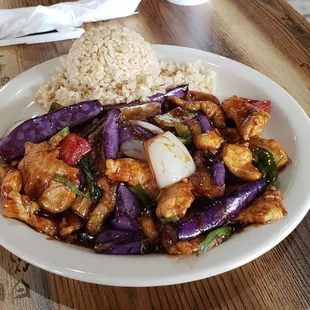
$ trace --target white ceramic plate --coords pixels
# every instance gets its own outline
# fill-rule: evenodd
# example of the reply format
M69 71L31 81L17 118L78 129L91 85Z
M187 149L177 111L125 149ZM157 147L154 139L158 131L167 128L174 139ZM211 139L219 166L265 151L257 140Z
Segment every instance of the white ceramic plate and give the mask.
M271 120L265 129L264 136L274 138L280 142L292 158L292 164L280 174L280 188L285 197L284 202L288 214L283 220L259 227L250 227L240 234L235 235L225 243L198 257L172 257L165 255L127 256L112 256L95 254L90 250L56 241L49 241L45 235L38 233L19 221L0 217L0 244L11 252L32 264L54 273L79 280L101 284L120 286L150 286L174 284L210 277L233 269L249 262L271 249L287 236L301 221L309 209L310 196L309 185L310 167L309 162L310 146L309 142L310 124L308 117L293 98L273 81L252 69L229 59L202 51L182 47L154 46L160 59L169 59L180 62L201 59L205 66L213 68L217 71L217 94L221 99L235 94L246 97L272 100ZM34 93L54 72L60 60L54 59L24 72L0 89L0 134L4 134L7 128L20 119L33 116L42 112L33 100Z

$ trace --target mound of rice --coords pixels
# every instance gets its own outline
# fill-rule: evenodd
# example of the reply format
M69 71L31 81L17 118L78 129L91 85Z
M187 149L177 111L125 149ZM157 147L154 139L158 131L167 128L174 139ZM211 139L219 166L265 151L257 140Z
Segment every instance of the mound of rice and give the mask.
M65 106L84 100L97 99L103 104L109 104L133 101L139 99L143 100L154 93L163 92L167 89L181 84L188 83L191 89L209 92L213 92L215 87L215 71L206 68L198 62L194 63L176 64L170 61L159 62L155 52L149 43L140 35L128 29L115 26L108 25L90 29L80 38L74 42L67 56L61 58L61 65L56 75L38 90L35 96L36 100L44 109L48 110L52 102L56 101Z

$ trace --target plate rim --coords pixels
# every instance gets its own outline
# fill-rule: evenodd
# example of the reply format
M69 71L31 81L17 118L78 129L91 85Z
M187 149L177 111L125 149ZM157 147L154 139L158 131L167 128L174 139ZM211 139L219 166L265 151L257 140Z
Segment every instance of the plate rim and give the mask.
M30 254L20 252L16 246L6 243L1 234L0 237L0 244L10 252L35 266L52 273L77 280L90 283L118 286L141 287L146 287L168 285L178 284L202 279L218 275L242 266L250 262L264 254L273 248L283 240L297 227L308 212L310 208L310 201L308 198L308 207L303 208L303 212L299 213L294 222L290 221L285 228L277 232L277 238L273 237L271 242L269 240L268 246L262 247L262 246L250 255L247 254L243 259L233 264L229 263L225 267L213 268L213 273L206 269L198 271L192 271L184 275L180 274L174 276L170 278L159 278L148 280L144 278L138 279L126 279L123 283L119 278L113 279L103 278L103 275L97 275L97 277L93 277L93 274L83 273L70 269L64 269L64 267L54 266L50 262L47 267L43 262L38 261ZM219 58L229 63L233 62L234 65L241 66L245 69L264 79L274 87L278 88L295 103L295 108L299 110L300 115L303 115L305 122L308 122L308 128L310 128L310 121L306 113L295 99L285 90L279 85L268 77L252 68L236 61L220 55L197 49L173 45L169 45L153 44L154 50L175 49L184 53L191 53L200 54L205 58ZM6 87L10 87L17 81L44 64L51 62L59 61L60 56L49 60L35 66L23 72L11 80L0 89L0 94ZM310 197L310 192L308 196Z

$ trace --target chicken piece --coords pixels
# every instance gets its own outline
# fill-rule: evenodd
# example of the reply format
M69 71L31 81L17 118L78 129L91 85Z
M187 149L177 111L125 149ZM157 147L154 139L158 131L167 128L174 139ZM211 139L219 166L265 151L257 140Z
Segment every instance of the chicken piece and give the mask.
M197 118L194 118L190 120L187 123L187 125L189 129L194 137L199 135L203 134L203 131L201 126Z
M214 126L218 128L226 128L226 122L225 117L223 111L220 106L212 102L208 101L200 101L201 105L201 109L207 117L209 119L213 122Z
M178 255L182 254L181 252L176 246L177 239L175 230L173 229L171 225L167 224L163 227L163 228L161 232L161 240L160 240L163 247L169 255Z
M261 109L256 109L251 112L251 113L243 122L239 128L239 131L244 140L248 140L252 137L256 137L260 135L262 132L266 124L269 120L270 119L270 115L265 111Z
M174 184L169 187L164 189L162 194L157 204L156 214L158 218L163 218L168 219L176 216L180 218L184 217L188 208L190 207L195 198L191 191L192 186L188 181L187 183L183 182L179 182Z
M218 105L220 104L220 102L216 96L212 95L212 94L195 91L188 91L187 96L186 94L185 100L190 101L210 101Z
M189 241L179 241L175 244L176 248L180 251L182 255L186 255L188 256L192 254L193 253L197 253L199 250L200 243L201 243L204 237L203 236L191 240Z
M4 198L6 198L11 191L13 191L20 192L22 188L22 178L20 172L16 169L10 169L5 175L2 182L1 189L1 196Z
M257 138L253 138L249 141L249 145L250 149L252 149L256 147L263 148L268 150L271 151L275 158L276 163L279 170L280 170L286 167L291 161L287 153L276 140L272 139L266 139L255 137Z
M80 229L83 225L81 218L74 214L70 212L68 212L62 219L62 220L59 227L59 236L66 239L66 241L70 241L69 242L73 241L72 238L71 239L73 233Z
M227 143L233 144L242 143L243 141L237 129L235 128L226 128L222 129L218 129L220 134L224 138Z
M216 131L210 131L207 133L199 135L194 138L194 142L197 148L203 151L210 151L212 152L220 148L224 140L221 136L218 131L214 130Z
M37 230L37 231L45 233L51 236L55 235L57 231L57 227L56 223L49 219L38 216L34 213L39 209L39 205L35 202L31 201L29 197L25 195L21 195L20 192L22 188L22 179L21 175L19 171L15 169L11 169L5 176L2 183L1 188L1 200L3 208L2 209L3 216L20 220L27 223L30 226Z
M255 107L247 102L243 99L237 96L234 96L227 99L223 102L222 107L228 119L233 119L237 126L239 132L241 136L244 140L248 140L252 137L259 136L263 130L266 124L270 118L270 116L267 112Z
M3 216L20 220L26 223L33 228L39 232L44 233L50 236L55 236L57 231L57 223L49 219L36 215L35 212L39 209L39 205L35 202L31 201L29 197L25 195L22 195L18 192L13 190L8 194L7 198L2 197L3 212Z
M174 104L184 109L188 110L197 111L201 110L207 117L209 119L213 122L214 126L220 128L224 128L226 127L226 123L225 118L223 111L219 105L211 101L188 101L175 97L171 96L173 97L168 97L167 99Z
M229 144L224 147L223 152L223 159L226 166L232 174L244 180L249 181L253 181L257 180L261 178L261 174L258 169L253 166L252 161L252 153L249 148L244 145L240 144L239 145L235 144Z
M116 189L117 187L115 183L111 183L105 178L100 178L97 182L99 187L102 189L102 196L99 201L99 202L89 216L87 223L87 228L88 232L92 235L96 235L100 233L103 224L106 218L111 214L115 207L116 193Z
M12 169L12 167L6 164L0 164L0 187L2 184L5 176L8 172L8 171Z
M71 190L63 183L56 181L52 180L47 187L43 192L40 197L38 201L39 205L45 210L52 213L59 213L64 211L70 208L71 204L76 200L76 194Z
M243 122L250 114L254 109L253 105L250 104L241 98L237 96L233 96L223 101L222 106L227 118L234 120L237 126L240 126Z
M158 238L158 234L154 220L151 217L143 216L140 222L144 236L148 239L152 241L156 240Z
M197 196L205 196L213 200L217 199L223 196L224 190L224 188L220 188L216 187L209 172L206 168L203 167L199 167L193 175L189 177L189 180L193 187L193 188L192 192Z
M43 142L39 144L26 143L25 148L25 155L18 167L21 172L25 194L29 196L31 199L39 197L48 186L55 175L59 175L68 179L76 186L79 187L78 174L78 169L70 166L57 158L58 154L58 150L53 147L52 145L47 142Z
M189 255L191 254L199 251L199 246L204 237L203 236L193 239L189 241L177 241L177 240L174 229L169 225L165 225L162 231L162 237L161 241L163 246L167 252L168 254L173 255Z
M110 180L114 181L123 182L127 182L129 186L133 186L140 185L151 194L155 196L159 192L157 185L155 178L154 178L148 163L143 161L138 160L129 158L123 158L115 160L109 159L106 162L106 174Z
M241 211L234 220L245 223L262 224L268 223L268 222L281 219L285 215L287 214L282 202L283 198L279 190L274 187L272 187L268 190L261 196L257 199L247 208Z
M192 157L193 157L193 159L195 163L196 167L200 167L204 165L205 161L205 156L204 152L200 151L195 151L195 152Z
M72 203L71 208L73 212L77 214L81 217L85 219L86 218L88 218L88 216L91 211L93 204L92 200L85 198L80 197L76 197L75 201Z

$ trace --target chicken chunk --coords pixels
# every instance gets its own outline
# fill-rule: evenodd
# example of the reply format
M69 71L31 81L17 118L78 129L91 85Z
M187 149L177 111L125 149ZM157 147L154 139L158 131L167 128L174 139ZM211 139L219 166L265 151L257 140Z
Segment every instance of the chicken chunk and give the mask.
M218 129L220 134L225 140L228 143L234 144L241 143L244 141L241 137L237 129L235 128L225 128L223 129Z
M207 133L199 135L194 138L194 142L197 148L203 151L210 151L212 152L220 148L224 140L219 133L220 132L214 131L210 131Z
M87 228L88 232L92 235L97 235L101 231L103 224L107 217L111 214L115 207L116 193L116 189L117 187L115 183L111 183L105 178L100 178L97 182L99 187L102 189L103 194L99 201L99 202L89 216L87 224Z
M194 137L199 135L203 134L202 128L197 118L194 118L190 120L187 123L187 125L189 129Z
M18 167L21 173L24 187L24 193L32 199L34 198L38 198L49 185L49 184L55 175L60 175L70 180L75 186L79 186L78 175L78 169L70 166L57 158L58 154L58 150L53 147L52 145L47 142L43 142L39 144L26 143L25 150L25 155Z
M223 152L223 159L226 166L232 174L244 180L249 181L253 181L257 180L261 178L261 174L258 169L253 166L252 161L252 154L249 148L244 145L240 144L239 145L235 144L229 144L224 147Z
M264 224L272 221L281 219L283 216L287 214L282 202L283 198L279 190L273 187L268 190L260 197L253 202L249 207L241 211L235 219L240 222L258 224Z
M16 169L10 169L6 174L3 179L3 181L1 187L1 196L5 198L12 191L20 192L22 188L22 178L20 172Z
M253 138L249 141L249 145L250 149L252 149L256 147L263 148L268 150L271 151L275 158L278 169L280 170L286 167L291 161L287 153L276 140L272 139L266 139L255 137L257 138Z
M55 236L57 232L57 223L49 219L36 215L35 212L39 209L39 205L35 202L31 201L29 197L25 195L21 195L19 192L12 190L5 199L2 195L3 216L20 220L26 223L33 228L38 231L46 234L50 236Z
M78 197L77 197L71 206L72 211L77 214L84 219L88 217L88 216L91 211L93 204L92 200L86 198Z
M203 238L204 237L200 237L187 241L178 241L175 245L177 249L181 252L180 254L189 256L190 255L194 253L198 253L200 244L202 242Z
M233 96L223 101L222 106L223 109L227 117L227 118L231 119L235 122L237 126L240 126L243 122L250 114L254 109L254 107L241 98L237 96Z
M168 254L173 255L189 255L191 254L199 251L199 246L201 242L203 239L203 237L199 237L189 241L177 241L175 233L173 229L170 225L165 225L165 226L162 231L162 237L161 241L164 248L167 252Z
M195 163L196 167L200 167L204 165L205 161L205 156L204 152L200 151L195 151L195 153L193 155L193 159Z
M213 122L214 126L220 128L224 128L226 127L226 123L225 118L223 111L219 105L211 101L188 101L181 99L177 97L168 97L168 100L174 104L184 109L195 111L197 111L201 110L207 117L209 119Z
M129 158L124 158L115 160L109 159L106 162L106 174L110 180L114 181L123 182L127 182L129 186L133 186L140 185L151 194L155 196L158 192L158 189L156 181L147 162Z
M158 234L154 220L150 217L143 216L140 222L143 233L146 238L150 240L155 240L158 238Z
M208 101L200 101L201 109L207 117L209 119L213 122L214 126L218 128L225 128L226 126L225 116L220 106L212 102Z
M189 182L185 183L186 182L180 182L175 184L174 184L164 190L157 204L156 212L157 218L163 218L168 219L176 216L180 218L184 217L188 208L190 207L195 198L191 192L192 186Z
M52 213L59 213L64 211L70 208L71 204L76 200L76 194L71 190L63 183L52 180L49 184L47 188L43 192L38 201L39 205L45 210Z
M256 109L251 112L251 113L243 122L239 128L239 131L244 140L248 140L252 137L256 137L260 135L262 132L266 124L269 120L270 119L270 115L265 111L261 109Z
M0 187L2 184L5 176L8 172L8 171L12 169L13 168L6 164L0 164Z
M59 227L59 236L66 239L66 241L70 242L73 241L72 234L81 228L83 225L81 218L74 214L70 212L68 212L62 219L62 220Z
M193 187L192 191L195 195L200 196L205 196L209 198L210 199L217 199L223 196L224 190L224 188L219 189L221 188L216 187L209 172L206 168L202 167L199 167L193 175L189 177L189 180Z
M223 102L222 107L228 119L233 119L237 126L238 130L240 134L244 140L248 140L252 137L259 136L263 130L266 124L270 118L270 115L265 111L261 109L257 108L252 105L248 103L243 99L237 96L232 97L227 99Z
M188 91L187 96L186 94L185 100L190 101L210 101L218 105L220 104L220 102L216 96L212 95L212 94L195 91Z

